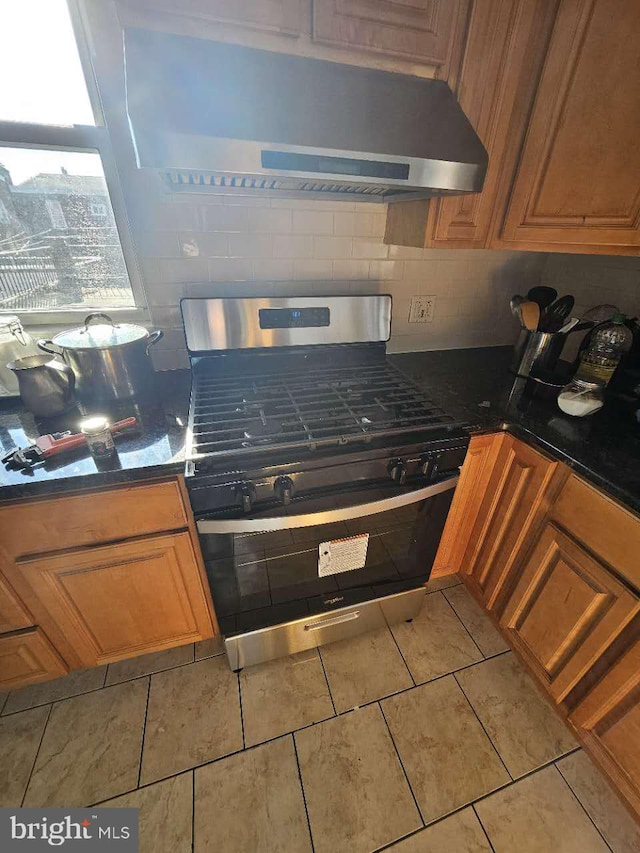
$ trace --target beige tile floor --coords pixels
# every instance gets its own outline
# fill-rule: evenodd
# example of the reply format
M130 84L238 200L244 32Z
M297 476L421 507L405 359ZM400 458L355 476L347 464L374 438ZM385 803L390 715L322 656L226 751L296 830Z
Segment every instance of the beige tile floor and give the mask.
M420 617L411 622L233 674L214 640L83 672L0 696L0 806L132 806L140 809L141 853L331 853L391 850L403 853L627 853L640 851L640 832L604 779L542 698L490 622L461 586L448 579L432 585Z

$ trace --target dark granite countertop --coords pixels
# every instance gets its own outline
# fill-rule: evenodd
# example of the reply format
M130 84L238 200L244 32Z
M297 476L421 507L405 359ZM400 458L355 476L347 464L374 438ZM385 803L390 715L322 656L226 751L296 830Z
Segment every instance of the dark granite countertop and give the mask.
M389 356L393 363L429 391L446 410L479 431L504 429L566 463L578 473L634 511L640 512L640 425L637 412L619 407L611 400L597 414L583 418L574 418L563 413L557 406L555 395L549 400L530 395L530 384L514 377L507 371L513 349L509 347L472 349L398 354Z
M391 354L389 360L424 387L445 410L477 432L506 429L571 466L578 473L633 510L640 512L640 425L632 412L618 411L609 403L600 412L588 418L572 418L560 412L554 398L548 401L530 398L522 380L515 381L508 371L511 347ZM140 430L117 438L118 460L99 464L85 451L78 451L41 464L30 473L0 469L0 501L145 479L184 471L190 371L172 371L157 375L158 386L152 400L140 405L124 404L108 413L113 420L131 415L139 417ZM79 411L53 423L35 422L16 399L0 401L0 455L34 440L40 433L78 427Z
M9 470L0 464L0 500L10 500L146 479L183 471L185 463L185 440L191 375L189 370L156 374L157 383L146 401L139 403L128 402L109 407L100 406L100 413L107 415L112 422L130 416L137 417L139 428L116 438L117 456L105 462L96 462L86 449L69 452L39 464L31 471ZM25 411L19 398L0 399L0 456L16 448L31 444L38 435L70 429L75 433L81 416L95 412L76 409L56 419L36 421L33 416Z

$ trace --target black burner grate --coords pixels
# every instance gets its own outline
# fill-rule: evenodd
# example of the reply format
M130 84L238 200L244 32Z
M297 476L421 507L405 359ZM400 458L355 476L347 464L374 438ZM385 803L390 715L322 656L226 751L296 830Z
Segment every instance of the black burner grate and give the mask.
M388 363L345 368L306 369L303 374L296 372L247 377L217 377L206 373L195 378L190 418L190 437L189 458L195 460L211 456L238 455L300 447L311 448L371 440L379 437L461 425L426 397L421 389Z

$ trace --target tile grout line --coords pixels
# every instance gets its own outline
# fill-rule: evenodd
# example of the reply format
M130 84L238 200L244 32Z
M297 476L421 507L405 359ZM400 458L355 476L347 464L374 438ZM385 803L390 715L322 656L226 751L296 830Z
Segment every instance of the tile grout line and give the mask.
M407 772L405 768L398 748L393 737L392 733L380 701L377 702L378 706L386 728L392 743L406 781L410 791L417 810L418 815L423 824L422 829L425 825L425 820L410 782Z
M496 853L495 849L487 831L477 811L474 803L472 803L471 807L474 813L484 835L493 853Z
M292 740L298 775L303 801L311 846L312 853L314 853L315 848L311 826L307 803L306 796L297 749L294 733L290 733L289 736Z
M537 767L514 780L507 782L495 789L450 811L428 823L424 826L380 848L376 848L375 853L381 853L400 841L416 835L424 830L436 825L468 808L473 808L475 813L475 806L492 796L497 794L515 785L519 782L555 764L555 762L577 751L581 748L577 746L574 750Z
M455 617L460 623L476 648L481 656L482 661L486 659L486 658L482 650L476 642L473 636L468 628L465 623L459 615L445 594L446 590L442 590L442 595L448 606Z
M319 658L328 692L331 702L335 718L338 714L335 703L332 693L322 654L321 648L317 647L318 658Z
M242 690L240 678L240 671L235 673L237 679L237 683L239 700L239 707L241 727L242 741L242 750L239 751L245 751L247 747L246 745L245 730L244 717L242 697Z
M609 850L613 853L613 849L606 839L584 804L583 804L581 799L571 785L557 765L557 762L562 760L565 756L556 760L553 765L561 778L565 783L595 829L598 833Z
M137 782L136 789L140 787L141 774L142 770L142 764L146 735L146 729L148 714L151 683L151 676L148 676L148 683L144 719L143 721L142 734Z
M191 820L192 836L191 847L192 853L194 853L195 849L195 818L196 796L196 789L195 770L193 769L191 770L192 780L192 810Z
M125 684L165 672L167 672L207 660L211 660L221 656L225 653L221 653L196 660L183 663L163 669L160 669L131 677L111 684L106 684L110 664L106 664L107 670L105 676L104 683L100 686L96 687L56 699L50 699L15 711L11 711L7 713L1 713L8 701L11 693L18 691L9 691L4 704L0 710L0 718L6 718L30 710L50 704L56 704L63 701L96 692L100 690ZM65 678L68 676L63 676L60 678Z
M53 702L49 707L49 708L38 745L33 761L27 782L25 786L23 795L21 799L21 806L22 806L26 797L32 778L45 735L51 716L53 708Z
M459 681L455 673L452 673L455 681L464 698L483 731L490 744L497 756L501 764L504 768L510 780L514 782L514 778L505 763L484 724Z
M406 668L408 672L412 682L413 687L417 686L417 684L412 673L403 653L401 648L397 640L391 627L392 626L387 625L388 629L395 645ZM405 689L411 689L410 687ZM413 622L413 618L411 621Z

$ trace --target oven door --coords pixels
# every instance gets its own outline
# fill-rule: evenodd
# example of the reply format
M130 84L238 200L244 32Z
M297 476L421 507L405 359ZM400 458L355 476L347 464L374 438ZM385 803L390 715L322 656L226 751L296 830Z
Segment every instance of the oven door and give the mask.
M225 637L301 619L407 591L421 589L429 577L458 478L457 474L430 485L400 487L386 483L358 490L351 489L296 501L290 505L247 516L231 518L222 514L198 519L197 525L216 612Z

